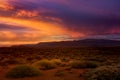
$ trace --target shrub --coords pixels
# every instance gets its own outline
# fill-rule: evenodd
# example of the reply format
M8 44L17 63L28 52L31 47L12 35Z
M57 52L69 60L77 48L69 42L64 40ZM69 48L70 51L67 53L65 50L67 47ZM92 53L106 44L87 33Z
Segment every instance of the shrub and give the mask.
M98 63L91 61L74 61L69 64L71 68L94 68L98 67Z
M56 66L57 65L52 62L48 60L43 60L39 61L33 64L40 69L45 70L52 69L56 67Z
M63 62L59 59L53 59L52 58L51 63L53 63L57 66L61 65L62 63Z
M1 61L1 62L5 64L18 64L22 63L18 60L13 58L6 58Z
M35 68L31 66L25 65L19 65L21 66L17 66L13 68L9 71L8 72L6 75L7 78L18 78L29 77L38 76L40 73L40 71Z
M104 66L97 68L93 70L91 70L87 72L85 77L86 77L87 80L120 80L120 66Z

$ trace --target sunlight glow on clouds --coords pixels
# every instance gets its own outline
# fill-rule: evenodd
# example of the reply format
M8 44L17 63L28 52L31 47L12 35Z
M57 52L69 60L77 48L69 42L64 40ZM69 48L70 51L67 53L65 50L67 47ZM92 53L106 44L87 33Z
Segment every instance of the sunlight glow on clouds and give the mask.
M16 16L21 17L19 16L27 17L25 16L32 17L38 16L38 12L36 11L31 12L29 11L21 10L17 12L16 11Z
M118 39L120 35L120 4L119 6L120 1L118 0L95 0L91 1L87 0L0 0L0 44L2 45L9 44L9 45L13 44L13 40L15 45L16 44L22 44L42 42L68 40L80 39L83 38L91 36L98 36L100 35L104 37L108 35L117 35ZM112 39L112 36L107 38Z
M2 37L4 35L5 38L1 37L0 40L3 41L16 41L16 40L20 42L20 41L25 42L29 41L28 42L34 41L33 42L33 43L37 41L37 42L41 41L41 42L45 41L43 42L48 41L46 42L51 41L57 41L55 40L60 41L65 39L67 38L63 36L63 38L59 38L59 40L55 38L49 36L63 35L67 35L70 36L74 38L82 36L84 36L83 34L79 34L72 32L71 32L66 29L64 29L61 27L62 25L56 23L52 23L40 21L39 22L37 21L31 20L27 20L12 18L8 17L10 18L4 17L0 17L0 21L4 22L4 24L8 24L12 26L23 26L29 29L31 29L31 31L27 31L23 32L24 31L19 32L9 31L0 31Z

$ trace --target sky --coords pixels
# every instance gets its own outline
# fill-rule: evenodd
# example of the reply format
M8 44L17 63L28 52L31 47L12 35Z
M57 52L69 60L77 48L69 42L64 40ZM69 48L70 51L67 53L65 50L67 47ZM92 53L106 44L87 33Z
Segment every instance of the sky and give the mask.
M62 41L71 40L81 39L90 38L98 38L109 39L120 40L120 0L0 0L0 46L7 45L26 44L36 43L41 42Z

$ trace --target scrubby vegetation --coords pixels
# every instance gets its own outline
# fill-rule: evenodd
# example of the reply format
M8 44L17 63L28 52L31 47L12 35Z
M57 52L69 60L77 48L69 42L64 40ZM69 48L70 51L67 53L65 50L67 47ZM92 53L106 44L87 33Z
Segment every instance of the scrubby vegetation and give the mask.
M35 68L27 65L19 65L21 66L16 66L9 71L6 75L7 78L17 78L30 77L37 76L41 74L41 72Z
M45 70L52 69L57 67L56 63L50 61L46 59L47 60L41 60L35 63L34 62L34 66L38 67L40 69Z
M61 66L62 62L60 59L53 59L51 60L45 59L38 61L33 64L35 66L39 68L39 69L46 70L53 69L59 66Z
M53 59L49 61L57 66L61 66L62 65L62 61L59 59Z
M85 77L86 77L87 80L120 80L120 64L119 66L115 65L117 66L104 66L91 70L87 72Z
M112 64L120 63L119 53L120 51L120 47L56 47L52 48L52 47L47 48L31 47L11 47L9 48L0 48L0 65L3 64L9 65L10 64L27 63L29 64L34 63L41 60L46 59L50 60L54 59L58 59L57 61L61 60L62 61L67 63L72 60L83 60L94 61L102 63L103 65L107 64L111 65Z
M69 62L71 63L69 64L71 68L79 68L77 69L82 68L94 68L98 67L98 63L97 63L93 61L71 61L73 62Z
M43 74L48 74L40 77L48 77L50 73L51 74L50 77L53 76L58 78L54 80L60 80L58 79L62 76L66 80L73 80L72 76L73 77L75 77L75 80L80 80L79 78L83 77L84 73L83 73L85 70L87 80L111 80L116 80L115 76L119 75L120 70L119 72L118 66L116 69L116 65L120 64L120 47L51 47L47 48L31 47L11 47L7 48L0 48L0 71L4 73L8 79L9 80L9 78L14 78L29 77L36 76L42 73L41 72L42 70L43 72ZM106 78L106 74L108 78L108 75L112 79ZM80 77L76 77L80 74L83 75ZM6 71L8 70L7 74L6 75L4 71ZM23 66L15 66L17 65L25 65ZM11 66L15 68L13 68L11 70ZM39 70L41 70L40 73L39 74ZM67 77L72 77L70 78L65 78ZM88 69L91 69L89 72ZM98 79L93 79L93 78L97 78ZM118 76L117 79L118 80L119 80ZM114 75L112 74L113 72L114 74ZM32 65L30 66L27 65ZM83 80L85 79L80 79ZM0 76L1 78L1 74ZM3 78L2 80L4 80ZM5 80L7 80L6 78ZM67 76L64 76L65 75ZM76 79L77 78L79 79Z

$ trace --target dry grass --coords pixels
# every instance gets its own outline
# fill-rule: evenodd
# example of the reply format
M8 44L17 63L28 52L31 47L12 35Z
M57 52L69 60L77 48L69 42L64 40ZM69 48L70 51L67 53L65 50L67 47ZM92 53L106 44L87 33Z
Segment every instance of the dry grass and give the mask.
M31 77L40 75L41 73L39 70L31 66L25 65L19 65L21 66L16 66L9 71L8 72L6 75L7 78L18 78Z
M76 69L83 68L94 68L98 67L98 63L93 61L73 61L69 63L69 66L72 68L78 68Z
M33 65L42 70L46 70L53 69L57 67L55 63L50 61L46 59L42 60L39 61L34 63Z

